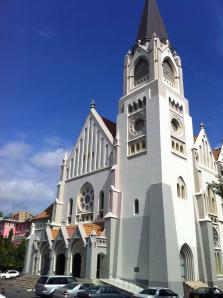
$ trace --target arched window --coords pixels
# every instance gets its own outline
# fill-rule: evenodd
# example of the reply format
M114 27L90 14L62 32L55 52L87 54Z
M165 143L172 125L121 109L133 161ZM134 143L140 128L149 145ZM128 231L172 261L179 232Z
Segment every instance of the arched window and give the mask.
M66 179L69 179L69 168L67 168L66 171Z
M211 188L212 187L208 187L208 212L212 214L217 215L217 207L215 194Z
M90 183L86 183L82 186L77 199L77 220L80 221L89 221L93 220L94 199L94 190L91 184Z
M178 198L186 199L187 197L186 186L184 181L181 176L180 178L179 176L177 183L177 194Z
M110 204L109 208L110 206L110 211L112 211L113 204L112 203L112 192L110 189L109 194L109 206Z
M174 85L174 73L173 68L171 64L168 60L167 58L165 61L164 59L163 66L163 75L165 79Z
M73 205L73 199L71 198L68 203L67 216L67 223L70 224L71 224L72 219Z
M74 161L73 157L71 160L70 173L70 178L73 177Z
M177 184L177 196L180 197L180 186L181 185Z
M134 214L139 214L139 203L138 199L135 199L134 204Z
M215 247L219 247L219 238L217 229L214 227L213 228L213 237L214 245Z
M194 265L193 254L190 248L187 244L184 244L181 249L180 252L181 273L181 274L183 281L194 281Z
M134 69L134 81L135 85L140 83L144 81L149 78L149 65L148 61L144 58L140 58L137 62Z
M101 191L99 197L99 214L101 218L103 217L104 205L104 193L105 192Z

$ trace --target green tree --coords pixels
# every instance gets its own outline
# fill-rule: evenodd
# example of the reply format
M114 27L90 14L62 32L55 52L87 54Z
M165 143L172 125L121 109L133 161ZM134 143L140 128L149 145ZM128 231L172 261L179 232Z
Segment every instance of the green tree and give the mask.
M24 239L16 248L16 252L15 250L16 256L16 262L15 267L19 269L22 269L23 267L25 255L26 249L26 240Z
M219 175L218 177L218 181L217 182L213 182L209 183L209 185L217 195L219 195L223 200L223 175Z

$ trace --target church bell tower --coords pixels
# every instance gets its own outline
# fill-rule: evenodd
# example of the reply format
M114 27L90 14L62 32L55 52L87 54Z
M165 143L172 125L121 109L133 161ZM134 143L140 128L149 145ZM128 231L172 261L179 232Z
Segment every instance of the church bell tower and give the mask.
M119 113L117 121L120 146L120 162L119 166L120 188L122 195L122 211L120 221L120 235L122 242L119 248L120 253L118 261L118 275L129 280L138 280L146 286L161 286L170 287L179 293L183 294L180 260L180 250L185 241L191 248L194 258L190 276L196 278L197 259L193 201L194 187L192 161L193 133L188 101L184 96L184 90L181 60L179 56L169 40L168 34L159 10L156 0L145 0L145 4L135 44L127 54L124 61L123 95L119 103ZM179 183L184 187L184 200L178 198L177 188Z

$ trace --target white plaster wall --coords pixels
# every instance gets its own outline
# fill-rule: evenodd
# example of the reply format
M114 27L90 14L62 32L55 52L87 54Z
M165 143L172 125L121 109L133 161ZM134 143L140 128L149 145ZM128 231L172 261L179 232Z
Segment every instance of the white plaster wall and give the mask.
M148 239L146 232L148 217L148 202L147 198L150 185L161 182L161 162L160 153L159 104L157 94L157 81L150 84L121 99L125 106L124 113L118 115L118 127L120 135L120 190L123 194L123 212L121 218L121 230L120 234L119 259L118 275L131 279L146 279L148 276L148 250L149 246ZM127 147L128 131L127 122L128 105L139 99L143 99L145 95L147 100L146 108L147 120L146 118L147 138L147 153L130 157L127 156ZM134 216L134 200L139 199L139 214ZM139 273L134 273L134 267L139 267Z
M64 192L64 196L63 215L62 217L64 221L66 221L67 215L67 208L69 199L73 198L73 205L72 224L76 223L75 218L76 220L76 212L77 200L81 187L87 182L91 184L94 190L94 211L93 215L94 219L95 220L98 215L98 211L99 197L100 191L104 191L104 195L105 195L104 199L105 205L105 209L106 211L109 205L109 193L111 181L111 174L110 167L106 169L100 170L94 173L86 175L70 180L65 183Z
M185 99L180 97L167 86L164 87L162 83L161 88L160 106L161 132L161 138L162 146L161 144L162 156L162 172L163 182L171 186L174 206L174 210L178 242L179 254L181 248L184 243L188 244L192 251L194 258L195 278L198 279L197 247L193 198L195 191L193 169L192 151L193 145L193 131L191 118L186 111L187 103ZM186 158L183 158L171 152L171 135L169 111L169 96L184 106L184 116L185 137L186 147ZM179 177L182 177L186 185L187 199L182 199L177 197L177 181Z

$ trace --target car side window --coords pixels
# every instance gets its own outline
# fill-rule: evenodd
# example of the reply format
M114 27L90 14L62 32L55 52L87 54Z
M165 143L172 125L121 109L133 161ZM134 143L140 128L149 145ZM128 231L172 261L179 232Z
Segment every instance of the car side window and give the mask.
M107 292L105 287L102 287L101 289L101 293L106 293Z
M144 289L144 290L139 293L141 294L154 295L156 294L157 290L155 289Z
M176 294L170 290L167 289L163 289L159 291L159 296L171 296L169 297L177 296L177 294Z
M60 278L60 284L68 284L69 282L68 278L64 278L66 277L62 278L64 277Z
M117 289L110 287L112 288L107 288L107 292L110 293L115 293L119 294L119 291Z

